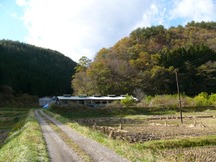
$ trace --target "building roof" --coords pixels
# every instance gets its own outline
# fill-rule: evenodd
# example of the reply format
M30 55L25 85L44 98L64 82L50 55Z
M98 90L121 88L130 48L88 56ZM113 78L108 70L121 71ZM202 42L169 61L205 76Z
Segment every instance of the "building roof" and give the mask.
M75 100L73 101L80 100L113 100L111 101L116 100L121 100L125 98L124 96L67 96L69 97L62 96L58 96L56 97L60 100ZM133 99L137 100L136 98Z

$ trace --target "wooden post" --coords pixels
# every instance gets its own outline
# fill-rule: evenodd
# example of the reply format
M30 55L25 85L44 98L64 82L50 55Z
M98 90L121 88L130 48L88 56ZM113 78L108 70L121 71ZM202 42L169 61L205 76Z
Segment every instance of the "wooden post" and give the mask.
M96 130L97 129L96 125L96 121L93 126L93 129Z
M183 123L182 111L181 102L180 92L179 88L178 75L178 69L175 69L176 81L177 86L177 90L179 102L180 115L181 123Z
M119 128L119 130L122 130L123 129L122 124L123 123L120 123Z
M114 132L114 130L111 130L109 134L108 138L113 138Z

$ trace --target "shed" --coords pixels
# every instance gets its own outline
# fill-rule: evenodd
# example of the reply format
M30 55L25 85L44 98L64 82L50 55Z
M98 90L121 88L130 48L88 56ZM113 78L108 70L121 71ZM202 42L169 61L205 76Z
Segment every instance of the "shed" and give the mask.
M39 98L39 106L43 106L52 102L52 98L50 97L41 97L43 98Z

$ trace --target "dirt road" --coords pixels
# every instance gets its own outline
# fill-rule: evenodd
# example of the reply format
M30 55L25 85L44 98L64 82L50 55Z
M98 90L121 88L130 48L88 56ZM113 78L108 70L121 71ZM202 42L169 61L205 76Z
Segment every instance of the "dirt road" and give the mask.
M41 116L38 112L39 111L35 111L35 115L40 125L46 142L51 162L72 162L81 161L75 152L65 144L65 143L57 134L49 125Z
M39 122L41 126L48 149L50 156L52 162L59 161L57 162L64 161L64 162L77 161L75 162L83 161L75 152L72 148L69 148L65 142L58 136L56 132L52 130L52 129L44 119L48 119L49 120L57 126L74 142L83 150L96 162L125 162L129 161L121 157L111 150L103 146L97 142L84 136L53 118L46 114L42 111L41 110L37 110L36 112L35 110L35 115ZM42 114L43 118L42 118L40 114Z

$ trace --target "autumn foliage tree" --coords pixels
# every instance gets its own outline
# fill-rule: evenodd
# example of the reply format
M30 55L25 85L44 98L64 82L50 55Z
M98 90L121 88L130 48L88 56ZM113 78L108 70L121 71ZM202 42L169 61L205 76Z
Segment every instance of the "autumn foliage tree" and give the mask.
M94 60L86 69L84 75L82 71L78 71L75 76L79 76L84 88L88 94L100 94L104 95L109 94L133 94L134 89L139 89L148 95L163 94L167 93L172 94L176 93L176 87L174 69L179 68L179 79L181 91L189 95L195 95L203 91L210 93L212 92L216 92L215 84L216 80L215 68L216 56L216 22L191 22L184 27L180 26L167 29L162 26L155 26L144 28L139 28L131 32L129 36L118 41L113 47L107 48L102 48L96 55ZM81 86L77 86L73 80L73 87L77 92Z

